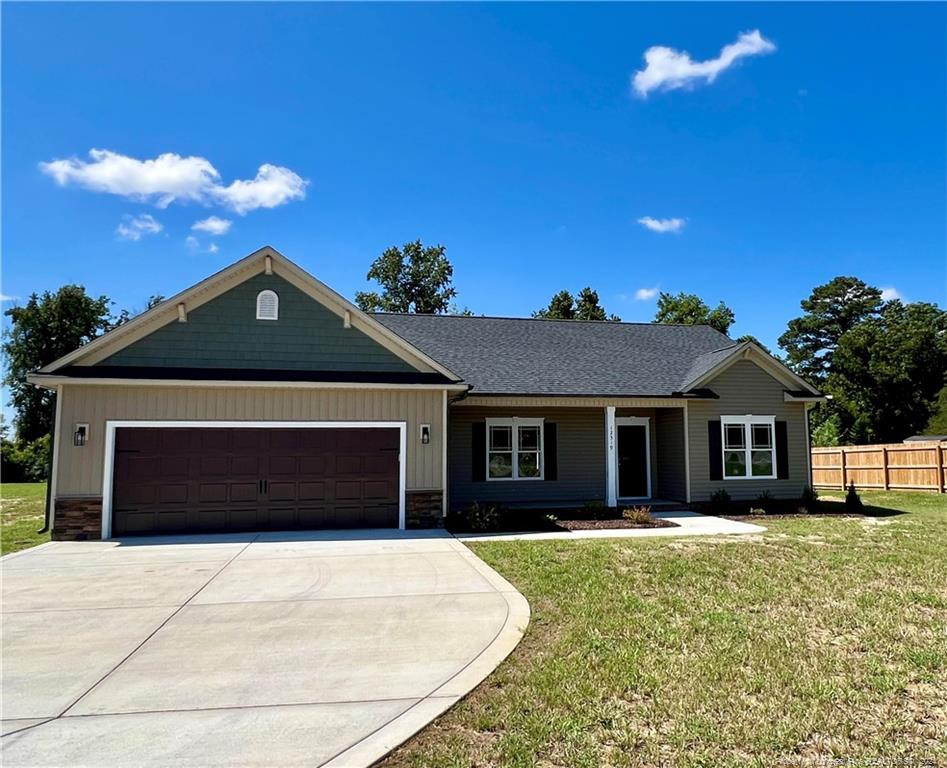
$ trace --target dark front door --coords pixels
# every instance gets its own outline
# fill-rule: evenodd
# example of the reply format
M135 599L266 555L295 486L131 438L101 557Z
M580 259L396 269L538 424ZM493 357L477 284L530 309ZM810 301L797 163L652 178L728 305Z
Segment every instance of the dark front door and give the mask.
M144 428L117 428L112 507L113 535L307 528L396 527L399 521L399 430L388 428Z
M647 429L644 424L618 424L617 429L618 493L619 498L648 497L648 438Z

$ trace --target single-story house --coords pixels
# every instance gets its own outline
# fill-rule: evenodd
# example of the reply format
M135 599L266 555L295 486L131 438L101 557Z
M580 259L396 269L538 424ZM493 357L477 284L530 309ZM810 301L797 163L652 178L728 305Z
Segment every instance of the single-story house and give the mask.
M648 500L705 501L720 488L733 498L798 497L811 480L807 409L823 395L754 343L737 343L708 326L695 326L364 312L270 247L265 247L30 375L32 383L57 391L49 515L54 539L92 538L176 532L335 527L437 525L447 511L477 502L549 507L599 502L611 506Z

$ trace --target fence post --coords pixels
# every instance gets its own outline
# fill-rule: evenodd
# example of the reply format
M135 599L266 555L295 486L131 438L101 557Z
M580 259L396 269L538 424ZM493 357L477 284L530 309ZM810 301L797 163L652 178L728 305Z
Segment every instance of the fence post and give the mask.
M841 484L842 491L847 488L846 477L846 460L844 448L840 447L839 449L840 453Z
M944 462L944 444L940 441L937 446L938 466L937 472L938 476L939 493L943 493L947 492L947 473L945 473Z
M883 470L883 487L885 491L889 490L889 478L888 455L888 451L887 446L882 446Z

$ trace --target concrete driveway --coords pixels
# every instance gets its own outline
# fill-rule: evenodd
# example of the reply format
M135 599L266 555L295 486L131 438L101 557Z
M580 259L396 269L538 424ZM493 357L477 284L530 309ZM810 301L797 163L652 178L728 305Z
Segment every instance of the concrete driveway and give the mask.
M529 619L525 598L461 544L444 532L366 531L156 538L103 542L56 542L2 558L2 761L5 766L363 766L371 764L440 714L476 685L516 646Z

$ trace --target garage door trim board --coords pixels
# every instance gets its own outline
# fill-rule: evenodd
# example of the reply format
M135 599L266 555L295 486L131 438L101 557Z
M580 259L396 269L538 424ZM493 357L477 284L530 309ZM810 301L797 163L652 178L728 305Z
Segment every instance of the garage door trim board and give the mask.
M123 428L244 428L290 429L311 428L315 429L374 428L399 429L399 529L405 529L406 497L406 474L407 430L405 421L287 421L265 420L241 421L173 420L107 420L105 426L102 501L102 539L111 539L113 480L115 453L116 429Z

